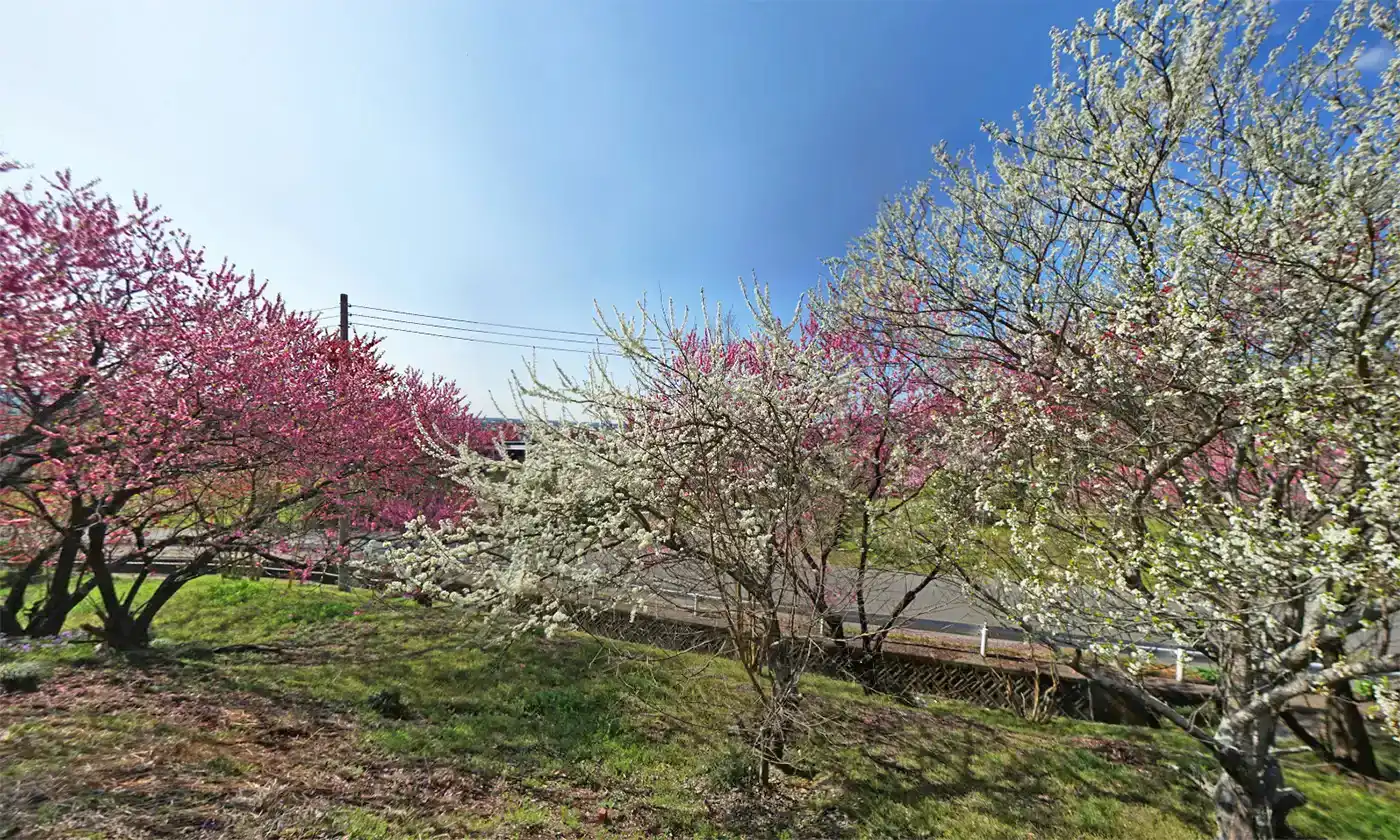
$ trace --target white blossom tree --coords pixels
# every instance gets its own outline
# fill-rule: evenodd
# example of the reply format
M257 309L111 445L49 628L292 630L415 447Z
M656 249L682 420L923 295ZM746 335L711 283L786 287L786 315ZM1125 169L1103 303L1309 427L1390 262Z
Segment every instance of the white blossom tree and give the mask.
M801 347L819 361L816 375L840 375L844 388L831 392L818 420L806 431L801 454L821 457L810 466L827 477L826 492L812 496L802 517L804 537L796 555L800 562L785 574L797 607L814 614L842 667L868 691L888 691L877 664L889 635L917 612L913 605L935 580L954 577L954 557L968 545L965 526L978 515L974 499L963 491L967 463L958 470L947 469L950 457L941 432L957 405L929 381L896 342L873 342L860 332L825 328L810 311L794 324ZM753 336L732 343L718 367L731 372L737 368L766 380L759 388L770 393L791 388L794 373L755 352ZM709 339L686 339L691 348L708 347ZM726 399L715 399L708 404L726 406ZM736 423L725 415L719 422Z
M836 267L841 295L832 317L917 346L923 367L959 402L963 444L992 460L973 480L1000 538L985 541L999 561L969 577L972 588L1022 628L1071 650L1076 668L1190 733L1222 768L1215 789L1220 837L1238 840L1286 835L1286 816L1303 798L1284 786L1275 735L1291 701L1311 692L1346 692L1350 679L1400 668L1385 631L1400 606L1396 519L1400 503L1400 374L1396 219L1400 168L1400 63L1392 55L1400 24L1395 3L1342 0L1318 41L1302 44L1297 26L1282 33L1267 0L1126 0L1067 31L1055 31L1052 81L1008 127L987 127L995 152L989 167L936 148L934 177L890 206ZM1183 714L1153 697L1141 679L1149 639L1195 648L1219 663L1218 721ZM1392 56L1376 73L1374 56Z
M930 538L905 552L925 570L919 582L889 616L867 610L863 590L869 565L904 503L924 493L937 467L930 430L946 407L914 386L908 366L822 332L808 315L786 322L774 315L764 293L747 294L754 328L742 332L718 314L691 325L684 314L648 312L606 328L626 369L619 378L600 356L582 381L562 375L547 384L533 368L520 389L529 447L523 463L489 461L468 451L438 451L477 500L476 510L439 528L415 525L386 563L398 589L471 607L505 623L507 632L566 626L580 610L627 603L636 608L657 603L660 591L681 579L719 599L731 641L759 702L743 729L757 751L762 779L771 765L799 773L786 748L799 718L799 679L827 637L861 663L880 647L920 589L935 578L950 547ZM855 569L836 568L835 551L854 545ZM845 628L851 604L857 605L856 629Z

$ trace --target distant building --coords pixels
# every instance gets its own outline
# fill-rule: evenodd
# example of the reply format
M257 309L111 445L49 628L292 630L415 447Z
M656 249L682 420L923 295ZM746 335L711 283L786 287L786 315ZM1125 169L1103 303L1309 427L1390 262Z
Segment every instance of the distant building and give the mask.
M506 428L510 430L510 434L503 443L507 456L514 461L524 461L528 440L525 422L518 418L484 417L480 420L488 429L497 428ZM598 430L611 427L607 424L592 422L567 422L570 427ZM551 421L551 425L558 427L566 425L564 421Z
M484 417L481 422L489 429L498 428L510 429L511 434L503 442L503 448L510 459L516 461L523 461L525 457L526 443L524 436L524 422L518 418Z

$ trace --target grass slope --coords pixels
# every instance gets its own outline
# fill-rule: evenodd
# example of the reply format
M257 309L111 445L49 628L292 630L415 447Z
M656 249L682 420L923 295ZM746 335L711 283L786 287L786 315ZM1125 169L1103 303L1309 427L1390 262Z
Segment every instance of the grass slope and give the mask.
M52 671L38 693L0 695L0 835L37 838L194 836L317 838L636 836L715 837L1202 838L1211 831L1208 800L1192 780L1208 775L1209 764L1189 742L1174 733L1061 721L1035 726L1004 714L948 702L915 711L862 695L849 684L815 677L804 682L808 719L795 759L818 772L812 781L790 779L756 799L737 792L752 767L725 733L749 701L741 675L730 661L601 642L590 638L526 639L484 651L476 632L453 612L305 586L209 578L189 586L161 617L157 651L133 663L101 659L80 645L40 653L0 652L0 658L36 660ZM1400 839L1400 788L1351 780L1303 759L1289 766L1290 778L1312 801L1293 821L1307 837ZM401 693L407 717L385 717L368 698L387 689ZM272 650L214 652L212 645L271 644Z

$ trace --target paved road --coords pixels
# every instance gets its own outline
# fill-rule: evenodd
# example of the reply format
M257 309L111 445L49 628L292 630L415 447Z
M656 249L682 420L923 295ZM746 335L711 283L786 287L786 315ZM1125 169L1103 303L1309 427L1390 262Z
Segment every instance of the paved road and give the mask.
M923 587L900 613L903 625L920 629L971 628L974 635L984 623L994 627L999 623L992 614L969 601L958 584L950 580L935 579ZM880 570L868 570L864 589L867 616L887 617L895 612L907 594L923 582L922 575ZM719 594L714 581L697 572L690 572L675 564L654 569L649 578L656 586L715 599ZM856 569L836 567L829 571L827 587L834 600L846 603L849 620L857 621L857 609L854 599L857 577ZM796 591L785 591L781 602L798 608L806 601ZM676 600L678 606L689 607L684 595Z
M970 600L955 580L935 579L923 587L899 614L897 626L904 630L949 634L977 638L985 625L989 640L1024 641L1024 635L1018 628L1006 626L993 613ZM713 580L706 578L698 567L690 570L673 563L659 566L649 573L649 583L654 599L682 609L705 608L707 600L712 608L720 595ZM895 571L871 569L867 571L865 591L867 618L876 626L883 624L902 602L906 595L923 581L923 575ZM857 577L857 570L847 567L831 567L828 580L828 591L848 594L845 618L850 624L859 622L853 594ZM1175 661L1176 649L1168 643L1143 646L1153 650L1161 661ZM1392 618L1389 651L1400 652L1400 615ZM802 608L804 601L795 591L784 592L783 603ZM307 543L323 549L327 543L320 533L301 538ZM1205 663L1206 658L1192 655L1187 662Z
M1005 641L1025 641L1025 635L1019 628L1007 626L990 611L973 602L955 580L935 579L927 584L899 614L897 625L900 629L963 636L978 637L983 626L987 627L988 638ZM923 581L923 575L885 570L868 570L865 591L867 616L872 625L879 626L895 611L906 595ZM706 599L718 597L714 582L699 574L686 572L677 566L658 568L653 577L657 589L673 590L674 594L658 593L659 598L682 609L704 608ZM834 592L853 592L857 575L855 569L836 567L829 572L829 589ZM1175 662L1177 648L1167 640L1140 645L1153 652L1160 661ZM1400 616L1393 616L1388 651L1400 653ZM1187 664L1204 664L1210 660L1195 652L1189 652L1185 660ZM859 623L853 602L844 614L847 623ZM784 602L799 608L802 602L795 593L788 593Z
M923 585L924 575L885 570L869 569L866 574L865 601L867 620L872 627L880 627L898 610L895 627L903 631L947 634L977 640L984 625L990 640L1023 642L1026 638L1021 629L1004 625L994 614L969 599L958 582L950 579L935 579ZM703 611L718 608L719 594L714 581L675 564L655 569L649 577L654 599L680 609ZM859 624L859 614L853 598L858 572L848 567L834 567L828 571L828 589L847 605L843 616L848 624ZM807 603L796 592L785 592L781 602L801 610ZM1175 661L1175 650L1163 647L1156 655L1164 661ZM900 608L907 594L918 589L908 605Z

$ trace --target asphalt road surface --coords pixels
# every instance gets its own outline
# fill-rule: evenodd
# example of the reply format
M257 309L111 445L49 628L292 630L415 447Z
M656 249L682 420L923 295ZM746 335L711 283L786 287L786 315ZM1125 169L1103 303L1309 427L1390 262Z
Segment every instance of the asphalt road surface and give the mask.
M867 619L872 625L880 626L898 609L897 627L902 630L949 634L977 638L985 625L989 639L1005 641L1024 641L1025 637L1019 628L1007 626L988 610L973 602L954 579L934 579L923 586L903 609L899 609L907 594L923 582L923 575L889 570L868 569L866 574L865 599ZM700 567L686 568L677 563L658 565L648 573L646 582L654 599L680 609L712 610L718 605L720 594L714 580L705 576ZM849 605L844 617L848 623L859 623L853 595L858 571L848 567L831 567L828 573L828 590L838 602L844 594ZM1175 661L1177 649L1168 642L1142 645L1153 650L1161 661ZM1400 615L1392 618L1389 648L1392 652L1400 651ZM805 603L798 592L783 592L782 603L799 608ZM317 533L298 540L324 547L324 538ZM1187 661L1206 662L1204 657L1188 655Z
M922 587L904 609L900 610L896 626L903 630L978 637L984 625L989 639L1007 641L1026 641L1026 636L1019 628L1006 625L988 610L973 602L955 579L934 579ZM714 607L719 594L713 580L695 572L682 569L676 564L657 568L652 574L652 588L657 598L678 608L704 610L707 606ZM867 569L865 592L867 618L871 625L880 626L896 611L908 593L924 581L923 575L895 571ZM828 587L833 593L853 592L857 578L856 569L835 566L829 571ZM1153 652L1160 661L1175 662L1178 648L1165 640L1139 639L1140 646ZM1400 615L1392 618L1389 648L1390 652L1400 652ZM1187 664L1208 662L1207 657L1189 651L1184 659ZM844 612L847 623L858 623L857 611L852 605ZM785 593L784 602L797 607L801 603L796 593Z

